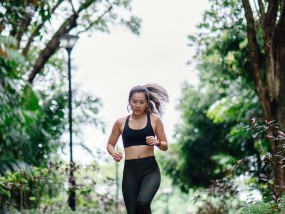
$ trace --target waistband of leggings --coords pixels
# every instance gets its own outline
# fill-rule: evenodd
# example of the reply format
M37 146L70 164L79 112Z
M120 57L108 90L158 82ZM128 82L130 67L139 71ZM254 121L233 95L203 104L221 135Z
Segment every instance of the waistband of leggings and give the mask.
M125 160L125 162L124 167L126 168L139 167L154 166L158 166L158 164L155 158L155 156L149 156L151 157L147 157L138 159Z

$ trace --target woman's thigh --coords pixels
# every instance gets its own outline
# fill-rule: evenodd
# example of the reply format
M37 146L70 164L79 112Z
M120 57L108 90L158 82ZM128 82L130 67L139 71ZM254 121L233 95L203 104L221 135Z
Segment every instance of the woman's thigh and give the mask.
M159 188L161 180L161 176L160 171L158 167L155 167L149 172L145 174L141 182L140 190L139 193L138 198L137 200L146 204L150 204L155 195Z
M140 174L139 169L130 169L126 168L128 169L124 169L122 185L122 188L123 196L125 204L128 214L136 214L137 212L137 200L140 189Z

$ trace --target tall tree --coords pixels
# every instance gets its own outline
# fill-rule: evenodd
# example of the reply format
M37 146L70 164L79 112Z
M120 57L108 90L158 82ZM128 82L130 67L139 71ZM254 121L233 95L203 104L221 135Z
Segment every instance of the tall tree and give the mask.
M220 0L211 0L211 9L205 12L203 22L198 26L199 32L196 36L190 37L197 43L197 54L195 58L198 60L200 76L203 83L207 82L216 84L216 87L220 87L228 89L233 88L233 83L238 84L239 81L244 84L245 88L238 87L237 90L245 89L249 88L254 89L256 96L259 102L263 117L267 120L273 120L278 121L282 130L285 130L285 96L283 92L285 86L281 83L284 79L284 68L285 40L283 36L285 21L284 1L268 1L228 0L224 1ZM283 153L281 144L284 142L271 140L270 143L270 150L272 154L273 162L273 174L276 191L280 194L284 194L285 178L282 157ZM224 122L225 114L225 107L229 106L225 100L234 103L232 99L224 99L214 103L209 109L208 116L217 121L219 120L218 115ZM251 110L249 115L247 112L244 116L254 116L252 110L259 112L259 108L256 104L256 108ZM221 113L217 114L212 114L213 110ZM244 100L249 100L245 96Z
M189 37L195 46L197 52L194 58L198 64L197 68L200 81L197 91L189 86L183 87L182 96L178 107L182 114L182 122L177 128L176 133L178 146L175 150L181 158L177 161L177 165L171 164L166 167L168 172L174 177L174 181L180 185L184 190L194 186L209 186L211 180L223 177L228 169L239 159L249 156L253 159L261 159L258 150L252 137L244 128L247 123L247 118L254 116L261 116L262 112L254 88L254 84L248 71L250 67L248 54L249 50L246 35L246 24L244 21L242 6L241 2L237 0L223 1L217 0L211 1L211 8L204 13L203 20L198 26L197 33ZM263 56L261 52L259 62L263 66ZM260 168L257 160L255 168Z
M258 96L264 115L267 120L274 120L279 122L281 129L285 130L285 84L283 84L285 79L285 40L284 36L285 30L285 0L263 1L261 0L252 2L247 0L242 0L242 3L247 24L247 36L249 48L249 58L251 67L249 71L254 82L256 92ZM270 143L274 165L273 168L275 188L278 193L283 194L285 193L285 177L282 158L283 152L279 153L283 147L279 146L284 142L271 140ZM263 52L265 60L265 67L262 67L259 62L261 51ZM261 50L260 48L259 42L263 42L263 49ZM259 32L262 34L260 39ZM255 3L253 7L253 2Z

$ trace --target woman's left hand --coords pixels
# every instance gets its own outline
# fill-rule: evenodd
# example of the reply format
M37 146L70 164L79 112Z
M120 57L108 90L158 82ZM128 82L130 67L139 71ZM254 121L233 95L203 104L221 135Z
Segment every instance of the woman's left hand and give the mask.
M159 140L157 139L153 136L147 136L146 139L146 143L149 145L154 146L158 144L159 144Z

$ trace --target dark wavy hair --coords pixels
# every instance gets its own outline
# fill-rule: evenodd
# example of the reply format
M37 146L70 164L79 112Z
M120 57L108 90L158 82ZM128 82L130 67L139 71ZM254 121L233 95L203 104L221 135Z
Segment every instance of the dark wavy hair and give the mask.
M148 105L148 106L145 111L145 112L149 114L152 113L162 116L164 112L164 103L168 102L169 100L169 96L166 90L162 87L157 84L147 84L141 86L139 85L132 88L129 93L128 101L130 101L130 100L134 93L143 93L145 94Z

